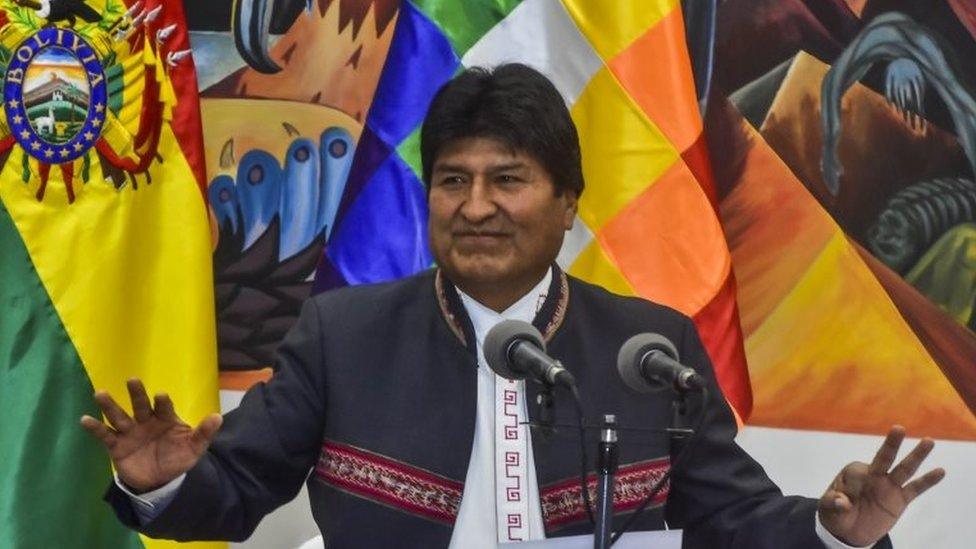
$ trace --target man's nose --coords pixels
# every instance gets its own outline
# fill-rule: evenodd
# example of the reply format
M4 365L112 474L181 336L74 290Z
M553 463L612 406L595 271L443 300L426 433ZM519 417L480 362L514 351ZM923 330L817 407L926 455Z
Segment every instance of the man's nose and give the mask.
M482 178L477 178L470 187L469 193L461 208L460 212L466 221L473 223L479 223L493 216L499 210L491 188Z

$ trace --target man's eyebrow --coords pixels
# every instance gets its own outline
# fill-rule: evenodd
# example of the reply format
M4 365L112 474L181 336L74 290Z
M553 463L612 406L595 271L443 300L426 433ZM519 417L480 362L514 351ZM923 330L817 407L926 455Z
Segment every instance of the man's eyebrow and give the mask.
M438 163L433 167L433 172L465 173L471 172L465 167L461 165L456 164L444 163Z
M520 161L509 163L496 165L489 167L487 171L490 173L495 173L505 171L512 171L516 170L527 169L528 165L524 162Z

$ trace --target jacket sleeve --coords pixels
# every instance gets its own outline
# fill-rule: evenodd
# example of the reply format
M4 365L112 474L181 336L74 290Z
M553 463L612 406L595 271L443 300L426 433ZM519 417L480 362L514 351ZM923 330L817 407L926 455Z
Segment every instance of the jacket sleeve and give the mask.
M705 377L709 393L704 413L705 417L697 440L689 445L688 452L676 466L672 474L666 517L671 527L685 528L685 547L752 549L823 548L824 544L815 532L815 516L818 500L795 496L783 496L778 487L770 480L761 466L734 441L737 425L731 410L716 380L712 366L692 322L686 318L679 352L683 363L694 368ZM688 403L690 415L697 419L703 401L699 398ZM891 548L890 540L886 537L874 545L876 549Z
M112 483L105 497L123 523L150 537L180 540L246 540L266 514L295 497L319 455L324 425L325 396L322 328L316 301L308 300L304 305L299 319L283 341L276 354L274 375L268 382L256 385L247 392L238 408L225 415L224 422L209 449L190 471L172 502L150 523L140 524L128 496Z

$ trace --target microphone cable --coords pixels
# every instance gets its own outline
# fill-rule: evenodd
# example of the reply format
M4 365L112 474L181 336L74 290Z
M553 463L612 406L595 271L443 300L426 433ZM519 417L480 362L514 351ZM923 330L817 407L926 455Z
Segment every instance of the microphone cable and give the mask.
M613 534L610 543L610 547L625 533L632 527L635 522L671 478L671 474L687 455L700 437L701 430L708 409L709 393L707 385L701 387L702 405L698 420L693 433L687 443L682 447L667 471L652 487L649 493L629 518L625 522L619 531Z
M587 468L588 460L586 446L584 414L580 395L577 387L575 384L570 387L573 397L576 409L578 421L581 460L580 475L580 486L584 509L591 525L595 526L595 520L588 488L587 477Z

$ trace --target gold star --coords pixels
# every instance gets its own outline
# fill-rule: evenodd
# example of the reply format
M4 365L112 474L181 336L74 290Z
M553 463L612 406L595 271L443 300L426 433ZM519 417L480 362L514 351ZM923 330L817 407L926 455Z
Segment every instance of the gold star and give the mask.
M71 153L65 148L64 148L59 150L59 153L63 159L64 158L66 157Z
M97 128L101 126L102 120L97 118L93 118L92 121L92 125Z
M83 148L83 146L81 143L77 142L76 141L73 145L73 147L76 152L80 152Z
M32 150L36 151L40 149L41 145L40 143L36 141L32 141L30 146Z
M20 132L20 135L22 139L26 139L30 137L31 133L27 130L25 129Z
M50 158L53 156L54 152L50 149L45 149L44 154L44 155L46 158Z
M86 141L90 141L94 139L94 134L90 131L86 131L83 135L83 136Z
M19 115L13 115L12 119L15 125L18 125L22 123L23 119L24 118Z
M97 113L102 113L104 110L104 105L100 103L98 103L95 105L95 109Z
M16 99L11 99L8 103L11 108L17 108L19 105L20 104L18 100Z

